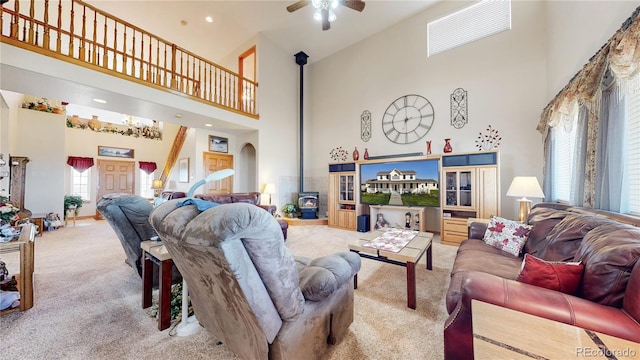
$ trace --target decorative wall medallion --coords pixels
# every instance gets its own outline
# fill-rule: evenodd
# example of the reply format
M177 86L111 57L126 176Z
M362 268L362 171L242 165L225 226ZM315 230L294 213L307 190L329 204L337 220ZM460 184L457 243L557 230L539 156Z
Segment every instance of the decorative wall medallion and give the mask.
M478 137L475 142L476 142L476 148L480 151L485 151L490 150L494 148L498 148L502 139L502 138L499 134L499 130L493 129L490 124L486 129L486 133L480 132Z
M347 151L340 146L331 150L330 155L331 159L335 161L346 161L348 156L348 151Z
M454 128L459 129L463 127L468 121L467 91L461 88L457 88L451 95L451 124Z
M361 115L361 139L366 142L370 140L371 136L371 113L367 110L365 110Z

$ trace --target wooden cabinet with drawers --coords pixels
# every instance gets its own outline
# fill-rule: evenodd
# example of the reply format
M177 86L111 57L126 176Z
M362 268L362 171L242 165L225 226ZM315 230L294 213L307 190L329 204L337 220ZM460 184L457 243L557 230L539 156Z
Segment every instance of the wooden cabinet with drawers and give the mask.
M441 240L443 244L456 245L467 238L467 218L487 218L500 215L499 153L495 151L447 155L442 155L441 180L440 188L441 196Z

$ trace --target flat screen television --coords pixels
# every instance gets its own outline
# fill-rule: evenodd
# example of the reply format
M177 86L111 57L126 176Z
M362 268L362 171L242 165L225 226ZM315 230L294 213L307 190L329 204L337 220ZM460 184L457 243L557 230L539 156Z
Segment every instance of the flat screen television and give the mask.
M439 159L411 159L409 160L393 160L360 164L359 172L360 178L360 202L364 204L377 205L389 205L435 207L440 207L439 194Z

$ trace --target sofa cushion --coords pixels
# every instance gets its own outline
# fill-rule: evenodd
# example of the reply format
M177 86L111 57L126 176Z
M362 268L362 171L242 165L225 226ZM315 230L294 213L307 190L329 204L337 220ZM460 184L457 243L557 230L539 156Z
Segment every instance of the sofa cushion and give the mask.
M535 257L529 254L525 254L517 281L573 295L577 290L583 274L584 265L578 262L549 262Z
M611 224L616 222L599 217L588 215L569 214L565 217L549 232L545 241L547 245L539 248L535 255L537 257L549 261L571 261L574 257L577 250L586 234L591 230L603 224Z
M640 257L640 229L632 226L616 223L601 226L588 232L577 251L574 260L582 262L585 267L583 279L578 291L578 295L586 299L605 305L621 308L623 304L623 300L632 269Z
M532 226L518 222L495 216L491 218L491 219L484 236L483 240L488 244L511 254L515 256L519 255L526 241Z
M547 236L552 229L563 219L570 213L565 211L556 210L551 208L539 207L531 210L527 219L527 223L533 226L524 247L524 252L537 256L541 249L545 248L548 244Z

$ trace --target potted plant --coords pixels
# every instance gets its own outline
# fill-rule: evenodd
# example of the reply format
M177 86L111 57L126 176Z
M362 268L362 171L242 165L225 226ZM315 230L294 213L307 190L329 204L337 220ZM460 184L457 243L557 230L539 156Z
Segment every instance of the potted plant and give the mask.
M296 204L292 203L288 203L283 206L282 211L286 216L290 218L294 217L294 215L298 210L298 208Z
M68 211L73 209L74 211L74 215L78 215L79 208L81 208L83 204L83 200L80 196L72 195L65 195L64 200L64 218L66 221L67 213Z

